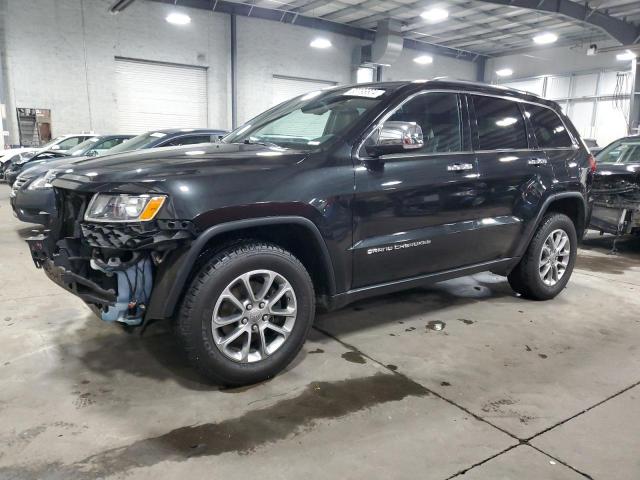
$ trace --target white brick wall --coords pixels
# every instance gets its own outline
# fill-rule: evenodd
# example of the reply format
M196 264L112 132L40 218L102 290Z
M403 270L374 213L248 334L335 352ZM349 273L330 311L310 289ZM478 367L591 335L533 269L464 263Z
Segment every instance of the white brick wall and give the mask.
M476 64L468 61L458 60L452 58L430 54L434 60L432 64L426 65L417 64L413 59L426 53L414 50L404 49L399 59L392 66L383 68L383 80L410 80L427 79L446 76L458 80L476 80Z
M229 125L228 85L229 55L229 16L200 10L189 10L193 22L189 26L181 28L167 23L164 19L170 6L152 2L136 2L123 13L114 16L108 13L108 2L95 0L9 0L5 28L9 84L7 114L14 118L16 107L48 108L52 110L52 127L54 135L90 129L108 133L117 132L117 126L114 57L118 56L185 64L209 66L209 125L226 129ZM11 142L17 142L17 130L10 121ZM85 36L82 27L81 4L84 4ZM83 37L87 55L86 75L84 58ZM204 54L204 61L198 61L198 54Z
M51 108L53 135L92 129L97 132L113 133L117 130L114 56L156 61L207 66L209 87L209 127L231 128L230 83L230 16L197 9L187 9L193 21L187 26L169 25L164 18L173 6L154 2L138 1L117 16L108 13L109 2L98 0L0 0L6 2L5 43L7 58L7 104L9 143L18 143L18 134L15 119L15 107ZM358 39L265 20L237 17L238 59L238 120L242 122L271 106L273 74L348 83L356 81L352 59L353 51L363 43ZM384 79L413 79L445 75L471 79L475 78L475 64L436 56L433 65L422 67L411 61L419 52L406 50L397 64L385 70ZM317 36L329 37L334 46L327 50L311 49L308 43Z

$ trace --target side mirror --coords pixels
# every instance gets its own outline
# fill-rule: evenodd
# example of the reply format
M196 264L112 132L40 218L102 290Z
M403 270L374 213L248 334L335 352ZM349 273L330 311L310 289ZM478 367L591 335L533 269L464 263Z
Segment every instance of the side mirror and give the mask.
M90 150L87 154L87 156L92 157L98 156L98 151L94 149L95 150Z
M58 145L52 145L50 148L50 150L59 150L60 148L60 146Z
M369 141L371 144L365 146L367 154L373 157L378 157L382 155L399 153L419 149L424 146L423 132L420 126L416 122L388 121L383 124L371 137Z

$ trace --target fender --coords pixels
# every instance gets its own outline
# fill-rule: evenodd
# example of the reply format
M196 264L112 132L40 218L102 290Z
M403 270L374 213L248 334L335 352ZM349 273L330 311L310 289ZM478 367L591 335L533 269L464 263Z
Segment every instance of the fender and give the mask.
M336 290L334 269L327 246L317 226L310 220L304 217L294 216L283 216L279 217L268 217L247 219L222 223L211 227L202 232L190 245L175 250L169 255L163 268L159 270L151 296L147 318L156 319L169 318L173 315L198 258L205 248L208 242L216 236L227 232L240 230L253 227L288 224L296 224L304 227L312 233L320 250L323 265L327 273L329 281L329 295L335 295Z
M571 192L562 192L551 195L545 199L535 218L529 222L523 234L515 252L513 257L520 257L524 254L532 239L540 222L547 211L551 203L555 201L567 198L576 198L580 200L582 206L582 210L581 214L585 222L589 209L588 205L582 193L575 191ZM585 223L585 229L589 226Z

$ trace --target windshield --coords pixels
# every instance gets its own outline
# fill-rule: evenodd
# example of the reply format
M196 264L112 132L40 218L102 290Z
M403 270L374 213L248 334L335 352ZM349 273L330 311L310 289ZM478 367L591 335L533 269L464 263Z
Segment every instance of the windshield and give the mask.
M640 138L638 139L620 140L613 143L601 151L597 156L598 163L615 164L640 163Z
M91 149L91 147L97 143L100 139L100 137L93 137L83 142L70 149L66 152L68 155L75 156L80 156Z
M134 137L108 150L108 155L146 148L153 143L166 136L167 134L160 132L155 132L151 131Z
M283 148L314 149L324 145L341 136L357 123L364 114L369 112L380 103L387 92L387 89L369 88L349 88L322 90L306 94L281 104L256 117L221 140L225 143L259 143L278 146Z
M57 137L51 140L44 145L39 148L45 149L48 148L57 143L65 137L59 136L61 137Z

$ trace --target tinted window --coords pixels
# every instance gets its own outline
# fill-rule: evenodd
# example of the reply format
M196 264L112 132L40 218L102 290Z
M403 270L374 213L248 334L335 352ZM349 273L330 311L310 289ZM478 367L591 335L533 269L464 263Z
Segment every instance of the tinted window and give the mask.
M528 148L525 124L518 105L513 101L490 97L478 96L472 96L477 121L480 150L513 149L524 149Z
M176 138L161 145L159 145L165 147L170 146L175 146L188 145L202 143L206 143L210 142L210 135L193 135L191 136L184 136Z
M617 163L621 164L632 163L640 163L640 139L636 140L624 140L615 142L607 147L597 155L597 159L598 163Z
M557 114L550 109L538 106L525 104L525 111L533 127L538 144L540 148L549 148L568 147L572 146L572 141L561 120Z
M75 146L82 142L84 139L84 137L69 137L58 144L59 148L65 150Z
M416 97L400 107L387 121L416 122L422 129L425 146L418 152L425 153L462 151L462 142L460 114L458 106L458 95L451 93L427 93Z
M126 140L128 139L126 138L112 138L102 142L94 147L95 149L106 150L110 149L120 144Z

